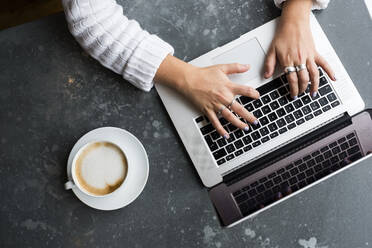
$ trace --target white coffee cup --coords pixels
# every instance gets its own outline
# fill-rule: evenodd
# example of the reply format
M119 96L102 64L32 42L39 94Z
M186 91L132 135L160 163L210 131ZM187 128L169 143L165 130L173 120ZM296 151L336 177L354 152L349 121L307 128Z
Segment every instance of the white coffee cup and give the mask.
M122 148L117 144L111 141L99 140L93 141L88 143L81 147L75 155L72 162L71 171L72 179L65 183L65 189L68 190L72 189L76 187L82 192L92 197L106 197L116 193L123 187L125 183L128 176L129 168L128 160ZM120 157L124 158L123 165L124 175L120 185L116 185L114 189L108 193L102 194L96 194L88 190L86 186L85 188L79 180L77 173L77 163L79 159L83 154L85 152L93 146L100 145L107 145L112 147L112 149L116 149L116 153L117 152L121 153ZM82 175L80 180L84 181ZM105 170L102 167L101 165L101 170ZM116 158L116 165L118 162Z

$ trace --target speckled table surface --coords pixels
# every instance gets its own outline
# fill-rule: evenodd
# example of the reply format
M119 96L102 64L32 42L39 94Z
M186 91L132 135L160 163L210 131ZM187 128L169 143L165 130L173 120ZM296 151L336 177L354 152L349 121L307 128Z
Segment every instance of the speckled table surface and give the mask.
M372 190L371 171L368 165L356 167L273 208L231 229L222 229L207 195L155 90L148 93L141 92L126 82L119 76L104 68L84 53L68 32L63 14L59 14L31 23L0 32L0 247L217 247L268 247L341 248L366 247L372 245L372 196L368 196ZM79 137L90 130L102 126L114 126L123 128L131 132L139 138L148 152L150 163L150 173L147 185L140 197L124 209L108 212L97 211L84 205L71 192L62 189L66 178L66 163L69 152ZM231 40L279 15L271 0L261 1L246 0L230 1L211 0L195 1L166 0L154 1L121 1L130 17L135 18L146 28L174 45L178 57L189 60ZM331 1L328 10L315 14L368 106L372 107L372 90L370 86L372 75L372 22L361 0L348 1Z

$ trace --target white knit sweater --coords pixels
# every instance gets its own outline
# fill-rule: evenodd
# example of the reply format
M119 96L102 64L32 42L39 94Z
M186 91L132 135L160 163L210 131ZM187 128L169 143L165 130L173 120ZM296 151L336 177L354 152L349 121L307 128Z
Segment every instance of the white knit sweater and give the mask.
M149 91L153 86L153 79L157 70L164 59L168 54L173 54L174 50L172 46L155 35L151 35L147 31L143 30L137 22L133 20L129 20L123 15L123 11L121 6L117 4L115 0L62 0L66 17L70 31L85 51L100 62L104 66L123 76L124 78L135 86L145 91ZM314 0L313 9L325 8L328 4L329 0ZM284 0L274 0L275 3L279 8Z

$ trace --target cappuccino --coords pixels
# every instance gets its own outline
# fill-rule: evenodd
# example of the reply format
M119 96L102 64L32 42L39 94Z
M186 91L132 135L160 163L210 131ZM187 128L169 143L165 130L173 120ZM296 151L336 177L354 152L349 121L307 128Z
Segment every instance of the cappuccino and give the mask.
M127 160L122 150L114 144L109 142L97 142L89 145L82 150L75 162L75 174L79 184L83 189L93 195L102 196L111 193L121 186L126 177L128 168Z

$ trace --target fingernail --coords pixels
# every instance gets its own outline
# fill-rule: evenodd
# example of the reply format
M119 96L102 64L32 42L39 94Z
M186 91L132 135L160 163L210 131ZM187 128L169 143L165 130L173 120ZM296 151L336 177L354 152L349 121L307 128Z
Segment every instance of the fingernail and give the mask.
M226 139L229 139L230 138L229 134L226 133L223 137Z
M258 120L256 120L252 123L255 125L258 125Z
M244 131L249 131L249 127L247 125L244 129Z
M312 95L313 99L314 98L317 96L318 92L313 92Z
M335 76L334 74L333 79L334 81L338 81L337 80Z
M296 100L298 99L298 96L294 96L293 99Z

